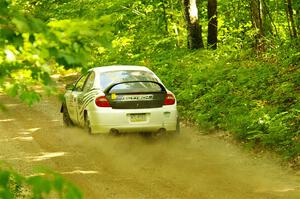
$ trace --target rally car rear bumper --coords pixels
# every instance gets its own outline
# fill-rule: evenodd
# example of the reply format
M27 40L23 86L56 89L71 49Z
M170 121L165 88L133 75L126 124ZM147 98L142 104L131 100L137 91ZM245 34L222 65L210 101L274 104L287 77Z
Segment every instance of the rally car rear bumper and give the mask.
M176 131L176 128L178 115L175 104L174 106L164 106L160 108L134 109L121 109L103 108L99 108L93 111L89 111L89 116L91 124L92 133L109 133L115 131L122 133L141 132L155 132L161 130L163 130L167 132Z

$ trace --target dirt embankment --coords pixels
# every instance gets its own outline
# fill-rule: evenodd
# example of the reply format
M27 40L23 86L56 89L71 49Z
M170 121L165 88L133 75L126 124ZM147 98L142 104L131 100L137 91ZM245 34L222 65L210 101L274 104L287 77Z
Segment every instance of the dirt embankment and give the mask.
M8 109L6 112L0 112L0 159L11 165L20 172L27 175L34 173L33 168L40 165L45 166L62 174L82 189L85 197L93 199L102 198L182 198L249 199L300 198L300 177L293 174L270 160L263 158L255 159L235 146L209 136L202 135L190 128L184 128L181 135L172 139L151 139L136 135L130 135L115 137L98 135L92 136L87 134L82 128L63 128L59 111L60 102L55 98L48 98L30 108L4 95L0 95L0 101L6 105Z

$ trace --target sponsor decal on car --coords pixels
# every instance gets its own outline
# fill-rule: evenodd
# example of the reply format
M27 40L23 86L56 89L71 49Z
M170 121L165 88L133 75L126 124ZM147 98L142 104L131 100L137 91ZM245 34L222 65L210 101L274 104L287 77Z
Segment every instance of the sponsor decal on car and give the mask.
M117 95L114 93L111 94L111 99L113 100L117 99Z
M123 101L149 101L153 100L153 95L123 95L120 100Z

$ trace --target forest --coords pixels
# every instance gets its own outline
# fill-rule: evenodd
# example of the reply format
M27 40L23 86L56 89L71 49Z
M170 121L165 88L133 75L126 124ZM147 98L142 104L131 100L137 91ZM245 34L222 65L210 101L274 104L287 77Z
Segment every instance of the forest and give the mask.
M234 0L230 1L220 0L119 0L115 1L101 0L0 0L0 92L20 99L30 106L41 100L42 96L35 90L38 85L49 95L62 95L52 76L63 76L71 72L85 71L92 67L117 64L142 65L152 69L176 95L182 121L191 123L208 132L227 131L247 148L262 148L278 153L285 159L294 163L296 167L300 165L300 19L300 2L295 0ZM5 111L6 107L0 101L0 110Z

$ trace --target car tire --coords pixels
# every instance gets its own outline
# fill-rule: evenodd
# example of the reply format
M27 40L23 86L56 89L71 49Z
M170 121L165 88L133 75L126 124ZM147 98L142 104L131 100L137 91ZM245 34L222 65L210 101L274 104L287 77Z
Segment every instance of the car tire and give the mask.
M88 114L88 112L85 112L84 115L84 127L90 135L91 133L92 135L92 130L90 120Z
M63 122L65 126L70 127L74 126L74 124L70 118L67 108L65 104L63 104L62 107L63 118Z

